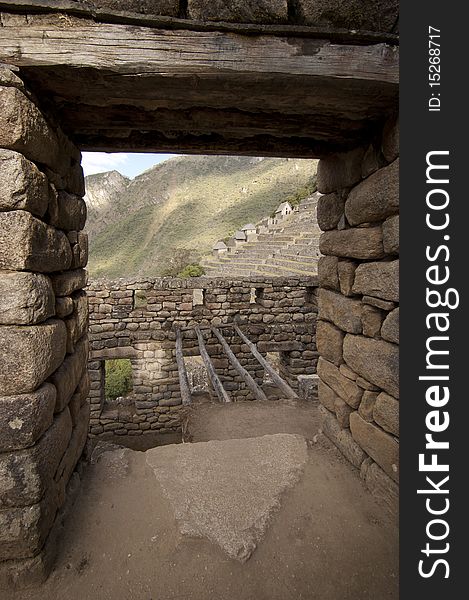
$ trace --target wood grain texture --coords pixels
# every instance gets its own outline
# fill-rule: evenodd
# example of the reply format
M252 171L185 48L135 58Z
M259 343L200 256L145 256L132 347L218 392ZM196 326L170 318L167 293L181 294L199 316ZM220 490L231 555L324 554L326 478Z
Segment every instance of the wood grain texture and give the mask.
M50 15L20 16L4 20L0 38L0 61L20 68L20 74L45 107L56 115L66 133L84 150L234 154L319 158L369 141L388 115L396 111L398 100L398 49L384 44L368 45L334 44L329 41L290 36L257 35L251 36L215 31L166 30L124 25L95 23L88 20Z
M190 387L186 369L183 354L182 336L181 332L178 327L176 330L176 358L178 369L178 375L179 379L182 403L184 405L188 405L192 403L192 399Z
M198 340L200 354L204 362L211 383L221 403L230 403L232 400L228 393L224 388L222 383L218 376L208 353L205 346L203 335L200 329L197 326L195 329Z
M364 46L332 44L326 40L265 36L250 37L218 32L172 31L125 25L91 24L67 26L50 25L33 22L25 26L3 27L0 42L0 60L22 67L66 65L72 67L89 68L118 73L122 75L157 74L175 75L200 74L276 73L280 74L375 81L398 84L398 52L396 48L383 44Z

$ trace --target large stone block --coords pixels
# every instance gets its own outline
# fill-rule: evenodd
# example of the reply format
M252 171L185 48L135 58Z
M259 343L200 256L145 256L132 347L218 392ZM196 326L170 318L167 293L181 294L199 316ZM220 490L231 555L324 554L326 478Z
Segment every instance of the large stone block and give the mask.
M88 328L88 303L86 293L82 291L74 294L72 298L73 299L74 309L72 316L64 321L67 328L67 353L71 353L74 352L76 342L84 335Z
M56 484L57 494L57 503L59 507L65 502L66 494L66 487L73 472L83 452L86 442L88 433L90 414L90 407L87 403L81 406L76 425L73 428L70 441L68 446L57 469L54 479Z
M397 483L392 479L373 461L369 457L363 461L360 470L360 475L367 488L376 499L381 506L390 514L394 516L398 516L399 504L399 488Z
M399 444L397 440L377 426L362 419L358 412L353 412L350 416L350 429L354 439L365 451L385 472L389 477L398 482L399 456Z
M342 348L344 337L344 333L329 322L323 321L317 321L316 338L316 343L317 349L321 356L339 366L343 361L343 355Z
M368 422L373 422L373 412L375 403L377 398L379 394L376 392L365 390L360 404L358 412L363 419Z
M399 260L387 262L372 262L359 265L355 272L355 278L353 288L353 293L376 297L388 301L395 302L399 302Z
M399 154L399 120L398 116L393 116L388 119L383 130L382 151L385 158L388 162L395 160Z
M324 289L318 290L318 314L319 318L330 321L343 331L357 334L362 332L362 322L361 317L363 306L360 300L349 298L339 293Z
M339 427L342 429L346 429L349 428L349 419L350 415L353 410L342 398L337 398L335 402L334 409Z
M333 414L320 405L319 410L321 421L321 427L324 434L341 452L355 467L360 468L362 462L366 459L366 455L362 448L356 442L348 429L341 429L334 414Z
M337 257L333 256L320 256L318 263L318 280L321 287L339 290L338 263L339 261Z
M377 340L356 335L346 334L343 346L343 356L345 361L350 368L365 379L375 385L397 398L399 397L399 347L382 340Z
M63 321L52 319L42 324L31 326L0 326L0 395L14 395L32 392L38 388L50 374L57 369L65 357L67 332Z
M324 231L335 229L344 213L345 200L337 193L330 193L319 197L317 205L317 218L318 224L321 230Z
M0 454L0 508L29 506L40 501L45 491L51 488L58 467L68 445L72 434L72 424L69 412L67 408L55 419L52 425L43 435L35 445L25 450L8 452Z
M51 276L52 285L55 295L59 297L69 296L75 291L83 289L87 283L87 274L85 270L81 269L77 269L75 270L56 274Z
M278 23L287 22L288 18L288 0L188 0L188 14L189 18L205 21L221 21L245 23Z
M24 91L25 87L23 81L10 69L6 65L0 64L0 85L7 87L15 87L19 89Z
M179 13L179 0L87 0L87 4L90 8L105 9L120 11L140 13L151 15L172 16L177 17Z
M399 241L399 214L394 216L390 217L384 222L382 226L383 230L383 243L384 249L386 254L395 255L399 255L400 244Z
M399 403L395 398L383 392L377 397L373 412L373 417L376 423L382 427L385 430L396 436L399 436Z
M27 159L40 164L46 166L60 175L69 177L70 173L76 170L81 171L80 163L81 155L78 150L58 128L53 129L36 106L20 89L13 87L0 87L0 147L18 152L24 155Z
M377 171L353 188L350 193L345 204L345 214L350 225L380 221L398 212L399 210L399 160L397 159L390 165Z
M12 272L0 272L0 324L10 324L23 325L40 323L55 314L55 299L50 279L45 275L26 272Z
M52 168L57 164L59 153L59 144L56 134L50 127L36 106L19 89L12 87L1 87L0 92L0 146L12 150L19 152L34 162L46 164Z
M70 244L65 234L35 218L29 212L18 210L0 214L0 269L21 270L27 270L41 272L49 272L65 270L69 268L72 260L72 254Z
M88 341L87 336L83 336L76 345L74 353L67 356L63 362L50 378L57 390L57 397L55 411L60 413L66 407L78 385L82 377L87 365L88 355Z
M357 263L351 260L341 259L338 263L337 270L339 279L339 283L340 291L343 295L348 296L354 295L352 291Z
M56 203L54 203L54 209L51 215L50 224L59 229L67 231L80 231L85 225L87 213L86 202L79 196L70 194L64 191L59 191L57 195Z
M317 185L318 191L324 194L328 194L332 192L336 192L344 188L348 188L358 183L361 179L361 168L365 150L360 147L345 153L337 154L321 159L318 164L317 175Z
M322 381L324 382L350 406L355 409L359 407L363 392L363 391L356 383L343 375L335 365L321 357L318 362L317 372Z
M320 404L326 408L331 412L334 412L335 404L336 400L340 397L321 379L319 379L318 386L318 396Z
M330 27L359 30L386 32L393 32L399 15L399 0L374 0L365 2L361 0L297 0L297 10L300 18L305 24L326 27Z
M363 304L362 317L363 335L374 338L380 337L379 336L384 317L383 311L376 307L367 304Z
M45 214L48 204L48 184L46 176L32 163L19 153L10 150L0 149L0 169L2 176L2 180L0 188L0 211L23 210L29 211L34 215L41 217Z
M50 497L49 493L41 501L31 506L15 507L0 510L0 561L5 561L13 558L17 559L34 557L40 551L53 524L56 513L56 507L54 502Z
M82 232L78 232L77 238L77 242L72 247L73 258L72 261L72 269L84 268L87 265L88 259L89 248L88 243L88 235Z
M10 396L0 396L0 453L18 449L22 449L32 446L39 438L52 424L57 392L52 384L44 383L37 391L25 394Z
M336 230L322 233L319 246L321 254L330 255L347 258L347 257L366 260L383 258L385 254L383 246L382 230L381 227L371 227L367 228L352 228L338 231Z
M381 334L382 338L392 343L399 344L399 307L390 312L384 321L381 330Z

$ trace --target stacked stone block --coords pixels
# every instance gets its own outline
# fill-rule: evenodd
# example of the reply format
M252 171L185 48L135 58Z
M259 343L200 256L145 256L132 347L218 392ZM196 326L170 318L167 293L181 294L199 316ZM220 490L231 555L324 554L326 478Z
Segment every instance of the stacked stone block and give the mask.
M80 163L80 154L59 128L41 109L15 73L1 66L0 71L0 167L2 178L0 193L0 587L14 583L16 579L32 582L42 579L47 573L52 555L51 531L65 503L70 480L86 441L89 417L87 363L87 301L83 291L87 258L87 240L82 231L86 217L86 207L83 200L84 184Z
M181 429L181 400L175 351L175 327L182 329L184 354L191 357L200 353L194 326L201 325L207 349L218 375L234 400L253 399L249 389L230 363L218 341L206 326L221 327L223 334L239 361L260 385L265 372L230 325L236 318L242 328L263 354L280 351L280 372L293 387L298 387L298 375L315 374L317 358L314 333L317 309L315 299L316 279L277 278L235 279L212 279L203 277L184 280L172 278L110 281L93 281L87 289L90 307L90 359L88 367L91 381L90 398L91 411L90 436L101 435L111 431L118 435L143 435L147 433L174 433ZM133 389L129 398L117 405L104 403L104 369L105 359L126 358L132 362Z
M399 170L397 118L391 116L381 136L368 146L321 160L318 169L318 187L323 194L318 205L318 221L323 232L320 241L320 250L324 254L319 263L317 346L320 357L318 364L320 409L323 417L323 431L361 472L368 487L395 511L399 470L399 256Z
M69 0L65 3L59 3L58 8L69 8L92 11L96 15L108 15L112 12L119 14L123 12L158 17L176 17L180 19L207 22L220 22L265 25L302 25L350 30L392 32L397 30L399 4L397 0L317 0L89 0L85 3L79 0Z

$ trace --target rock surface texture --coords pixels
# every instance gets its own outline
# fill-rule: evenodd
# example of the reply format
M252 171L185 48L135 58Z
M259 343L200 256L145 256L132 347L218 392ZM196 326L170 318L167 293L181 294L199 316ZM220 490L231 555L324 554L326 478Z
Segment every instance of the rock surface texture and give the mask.
M80 457L87 437L89 414L86 383L67 374L67 394L62 391L65 365L73 361L80 376L86 368L88 348L87 337L87 299L77 291L85 286L85 275L74 276L70 268L86 265L86 236L81 232L86 216L84 201L81 197L83 185L79 151L40 108L17 75L2 66L0 70L0 166L2 174L0 199L0 589L13 583L33 584L43 580L50 568L61 509L65 505L71 476Z
M153 470L173 508L181 533L197 537L204 537L216 544L231 558L244 562L250 557L263 537L268 524L274 512L280 508L282 493L291 488L298 482L307 459L307 446L303 437L286 434L277 434L255 438L206 442L173 446L147 451L147 463Z
M337 446L350 462L361 469L363 481L382 503L393 510L397 511L397 498L399 430L399 274L398 118L390 117L384 126L382 138L366 149L360 148L321 160L318 167L318 188L324 194L318 204L318 221L324 232L320 239L320 250L325 256L319 260L319 275L317 345L320 356L318 367L320 382L318 386L324 432ZM308 4L316 15L320 13L322 2ZM353 10L353 2L347 4Z

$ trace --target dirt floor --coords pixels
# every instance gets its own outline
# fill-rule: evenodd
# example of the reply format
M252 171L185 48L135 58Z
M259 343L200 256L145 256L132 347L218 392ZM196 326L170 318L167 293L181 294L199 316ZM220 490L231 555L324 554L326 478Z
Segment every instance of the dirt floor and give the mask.
M146 459L146 453L123 449L95 454L95 459L86 470L81 492L67 521L59 548L59 560L53 574L42 588L8 596L8 600L167 600L394 600L398 598L398 535L396 522L387 517L365 489L356 472L322 436L317 436L317 415L312 405L273 402L268 404L238 403L231 406L202 405L194 409L191 419L192 440L251 438L253 430L259 435L278 433L297 433L310 440L304 470L299 482L281 496L281 506L273 515L264 537L248 561L244 563L229 557L216 545L206 539L181 535L174 511Z

